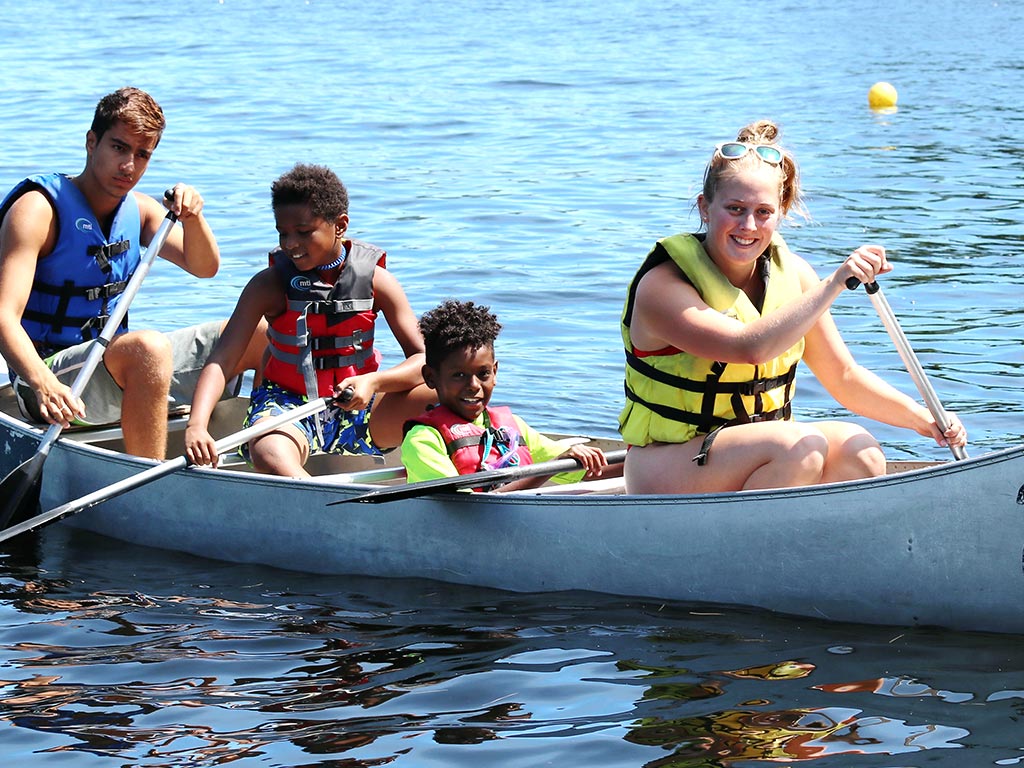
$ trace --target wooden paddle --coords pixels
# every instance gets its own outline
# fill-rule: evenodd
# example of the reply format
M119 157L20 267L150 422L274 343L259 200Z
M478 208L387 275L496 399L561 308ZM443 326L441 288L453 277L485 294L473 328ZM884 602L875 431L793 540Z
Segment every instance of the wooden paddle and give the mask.
M184 455L161 463L129 477L30 518L20 523L0 531L0 543L20 534L32 531L59 520L72 514L84 510L189 466L188 460ZM247 428L216 441L215 446L218 454L223 454L255 438L287 424L293 423L323 410L336 400L344 402L352 398L353 392L352 388L347 388L336 398L332 396L311 401L271 418L261 420Z
M897 349L904 364L939 428L943 433L949 428L950 422L948 416L914 352L893 311L876 281L865 284L865 289ZM949 448L955 459L960 460L968 458L966 451L963 447L950 445ZM846 281L846 286L851 289L855 289L861 284L856 278L852 277Z
M80 397L101 361L110 341L118 331L130 305L166 239L177 218L173 212L168 212L115 307L97 338L93 340L87 356L72 385L71 395L76 398ZM5 528L15 515L23 516L38 507L39 488L43 466L52 446L58 438L63 428L61 424L56 423L49 426L33 456L12 471L0 484L0 496L3 500L3 508L0 512L0 529ZM173 199L173 192L169 189L164 196Z
M439 492L452 491L464 488L486 488L520 479L555 474L578 469L583 465L573 457L522 466L508 467L452 477L447 477L380 489L330 503L329 506L354 502L377 503L417 497ZM605 453L608 464L616 464L625 461L626 449Z

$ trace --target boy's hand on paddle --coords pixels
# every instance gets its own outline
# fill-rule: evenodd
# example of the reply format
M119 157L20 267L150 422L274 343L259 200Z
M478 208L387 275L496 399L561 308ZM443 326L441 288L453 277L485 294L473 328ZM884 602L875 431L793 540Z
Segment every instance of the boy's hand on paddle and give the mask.
M347 378L334 387L335 404L344 410L349 411L363 410L369 407L370 402L375 393L372 377L365 375L361 375ZM346 390L349 394L346 397Z
M40 414L45 421L50 424L60 424L63 429L69 427L72 421L77 418L85 418L85 407L83 402L72 394L71 388L61 383L56 377L51 374L34 391Z
M219 460L219 455L216 448L216 442L206 428L195 425L190 425L186 427L185 438L185 454L190 464L201 466L209 465L216 468Z
M202 197L194 187L179 183L165 193L164 206L175 214L179 220L184 221L199 215L203 209L204 201Z
M587 479L602 476L604 467L608 466L606 458L601 450L597 448L583 444L578 444L572 446L558 458L572 458L578 460L582 465L585 470L585 476Z

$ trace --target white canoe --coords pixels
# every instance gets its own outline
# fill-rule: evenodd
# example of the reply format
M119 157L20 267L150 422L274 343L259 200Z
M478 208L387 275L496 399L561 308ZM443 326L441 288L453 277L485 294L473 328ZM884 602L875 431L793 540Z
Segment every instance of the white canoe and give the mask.
M843 621L1022 633L1024 624L1024 445L955 462L891 463L889 475L877 479L777 491L684 496L629 496L616 480L508 494L448 493L384 503L328 505L368 490L341 473L373 468L365 459L321 461L315 471L335 473L304 481L258 475L239 468L181 470L67 518L63 522L133 543L182 551L206 557L319 573L422 578L526 592L581 590L660 599L758 607L784 613ZM68 433L54 445L43 470L41 506L48 510L151 467L154 463L122 454L117 431ZM41 433L9 415L15 410L7 387L0 395L0 469L5 475L34 453ZM214 431L224 435L239 430L242 400L233 400L219 406ZM368 477L398 477L402 471L389 469ZM612 441L597 441L604 448L622 447Z

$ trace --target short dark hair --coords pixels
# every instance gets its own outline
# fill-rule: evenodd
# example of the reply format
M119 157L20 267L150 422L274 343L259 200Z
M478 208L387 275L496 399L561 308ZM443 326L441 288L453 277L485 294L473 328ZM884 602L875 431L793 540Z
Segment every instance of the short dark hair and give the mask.
M502 327L489 307L475 304L471 301L464 302L450 299L424 314L419 321L419 327L424 338L426 365L436 370L452 351L468 348L474 351L483 347L493 348L496 339Z
M348 193L340 178L326 166L299 163L272 183L271 188L272 208L275 210L283 206L295 204L307 204L313 215L326 221L331 221L348 212Z
M157 102L146 92L134 87L124 87L101 98L96 107L90 130L100 139L115 122L120 121L133 131L156 140L157 145L166 126L163 111Z

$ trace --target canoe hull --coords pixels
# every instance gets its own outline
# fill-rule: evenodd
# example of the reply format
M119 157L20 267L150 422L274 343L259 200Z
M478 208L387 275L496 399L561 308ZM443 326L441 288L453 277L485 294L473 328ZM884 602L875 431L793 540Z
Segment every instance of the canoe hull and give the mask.
M225 470L189 470L168 476L67 519L66 523L133 543L176 550L207 557L319 573L421 578L525 592L583 589L618 595L748 606L832 620L1024 633L1024 446L879 479L802 489L681 497L490 495L456 494L378 504L327 505L361 491L320 481L299 481ZM43 476L42 506L50 508L141 471L152 464L88 445L60 440L49 456ZM39 438L0 414L0 462L5 473L30 454Z

